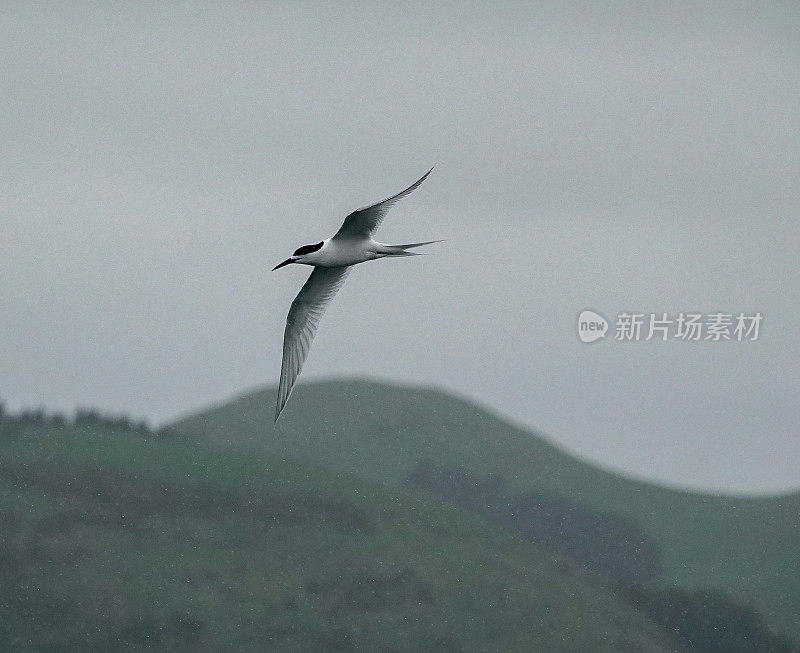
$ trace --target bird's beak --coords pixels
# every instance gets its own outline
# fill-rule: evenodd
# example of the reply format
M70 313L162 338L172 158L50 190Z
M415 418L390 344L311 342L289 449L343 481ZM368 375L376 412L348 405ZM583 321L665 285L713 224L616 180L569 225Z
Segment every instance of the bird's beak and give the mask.
M291 258L289 258L276 266L271 270L274 271L282 267L295 262L295 259Z

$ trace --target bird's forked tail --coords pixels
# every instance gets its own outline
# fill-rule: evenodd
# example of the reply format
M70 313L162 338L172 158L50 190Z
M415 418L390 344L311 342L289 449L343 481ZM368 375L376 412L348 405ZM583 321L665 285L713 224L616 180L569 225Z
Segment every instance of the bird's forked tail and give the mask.
M431 244L440 242L444 242L441 240L433 240L435 241L430 241L415 243L396 245L387 245L381 253L382 253L388 256L414 256L418 253L406 251L406 250Z

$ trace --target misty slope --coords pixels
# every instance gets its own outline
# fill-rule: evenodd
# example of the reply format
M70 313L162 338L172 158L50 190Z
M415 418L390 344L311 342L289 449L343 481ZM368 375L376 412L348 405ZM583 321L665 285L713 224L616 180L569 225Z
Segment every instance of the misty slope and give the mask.
M217 452L176 441L155 440L106 430L68 427L27 427L0 436L0 647L4 650L182 650L193 651L274 650L515 650L674 651L671 638L601 583L517 537L441 506L410 499L357 479L266 456L233 451Z
M481 408L438 391L362 381L339 380L300 385L277 427L272 423L274 389L263 390L178 421L174 427L214 446L264 452L300 459L332 470L356 474L378 482L400 485L419 462L426 461L448 467L457 467L477 475L500 474L512 490L542 490L589 507L609 511L637 521L661 546L663 570L658 581L665 585L724 590L744 603L753 603L776 631L800 637L800 494L763 498L741 498L678 491L621 477L582 462L561 451L537 435L514 426Z

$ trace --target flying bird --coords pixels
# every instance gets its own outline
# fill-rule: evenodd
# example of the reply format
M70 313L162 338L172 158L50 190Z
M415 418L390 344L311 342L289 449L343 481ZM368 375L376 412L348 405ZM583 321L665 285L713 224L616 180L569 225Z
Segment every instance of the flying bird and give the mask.
M331 237L321 242L300 247L286 260L276 266L273 271L293 263L309 265L314 267L308 279L291 305L287 318L284 336L282 361L275 416L277 421L291 393L292 389L306 359L319 322L328 305L343 283L352 266L363 262L386 257L398 257L413 256L417 254L406 250L442 241L431 241L398 245L387 245L373 240L372 235L381 223L389 209L398 201L416 189L430 174L432 169L406 189L380 202L357 210L349 214L338 231Z

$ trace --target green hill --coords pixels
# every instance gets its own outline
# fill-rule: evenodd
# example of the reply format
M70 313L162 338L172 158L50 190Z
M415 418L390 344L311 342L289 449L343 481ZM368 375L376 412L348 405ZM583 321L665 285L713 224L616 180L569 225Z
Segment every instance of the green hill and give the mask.
M512 425L483 408L435 390L396 386L372 382L338 380L299 385L279 424L273 425L274 389L262 390L181 420L173 426L200 441L220 448L263 452L297 459L399 488L421 462L457 469L479 476L493 474L501 476L509 489L517 492L538 491L635 521L660 546L662 557L659 584L699 590L722 590L744 604L754 604L774 630L800 639L800 494L762 498L749 498L685 492L625 478L589 465L563 452L538 435Z
M198 651L278 650L655 651L676 649L672 639L600 581L521 538L439 504L416 500L349 475L325 472L272 455L212 449L130 431L61 425L17 425L0 431L0 650L175 650Z

